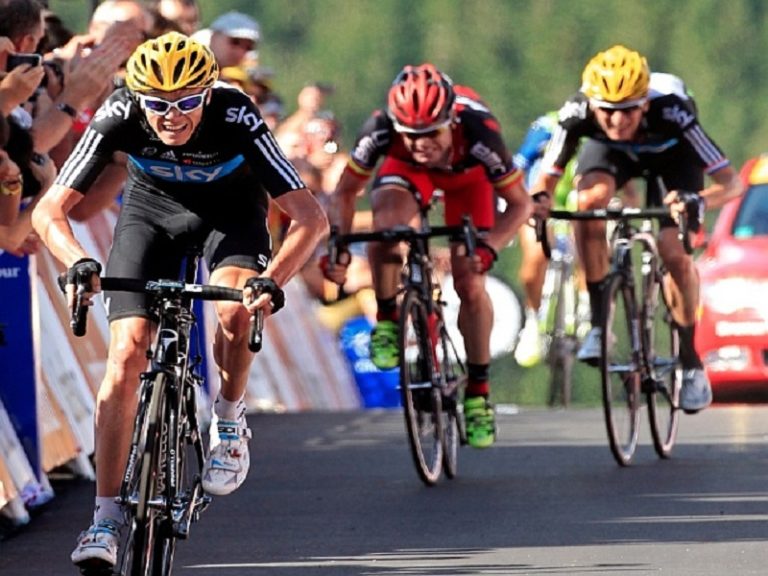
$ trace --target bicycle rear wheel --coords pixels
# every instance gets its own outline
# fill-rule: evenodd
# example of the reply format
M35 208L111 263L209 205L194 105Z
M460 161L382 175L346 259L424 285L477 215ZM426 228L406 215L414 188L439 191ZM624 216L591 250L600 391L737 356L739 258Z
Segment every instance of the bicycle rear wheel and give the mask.
M425 484L432 485L438 481L442 469L444 436L443 423L442 396L439 387L433 385L434 364L433 351L426 308L416 291L410 290L405 293L401 307L399 338L400 362L400 385L406 425L412 457L419 476Z
M645 389L649 413L649 420L655 451L660 458L669 458L676 440L679 418L679 397L681 385L681 374L679 368L679 335L663 290L663 276L647 275L644 281L644 303L642 325L644 329L644 344L650 369L650 377Z
M602 351L600 361L604 415L611 452L618 463L623 466L629 465L637 446L639 429L640 385L639 342L635 342L633 326L636 315L636 305L634 299L634 292L621 273L608 276L604 289L604 317L602 329Z
M160 565L154 563L158 546L163 547L161 534L162 526L161 486L164 473L161 460L163 425L167 402L165 391L167 375L161 372L156 374L152 386L152 392L147 412L146 429L142 439L143 449L140 453L137 471L138 476L136 508L131 528L130 547L131 560L130 576L155 576L162 574Z

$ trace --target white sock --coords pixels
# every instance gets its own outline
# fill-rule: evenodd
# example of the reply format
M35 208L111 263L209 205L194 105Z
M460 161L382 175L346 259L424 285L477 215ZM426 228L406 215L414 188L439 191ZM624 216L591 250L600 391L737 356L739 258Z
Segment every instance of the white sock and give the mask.
M243 398L244 396L235 401L229 401L222 397L221 393L219 393L214 404L214 410L219 419L231 421L237 421L245 414L246 408Z
M526 306L525 315L525 324L531 323L533 325L538 325L538 312L534 309Z
M116 501L117 497L113 496L101 497L97 496L95 499L95 504L93 518L93 523L95 524L104 519L108 519L118 524L118 526L122 526L125 521L122 506Z

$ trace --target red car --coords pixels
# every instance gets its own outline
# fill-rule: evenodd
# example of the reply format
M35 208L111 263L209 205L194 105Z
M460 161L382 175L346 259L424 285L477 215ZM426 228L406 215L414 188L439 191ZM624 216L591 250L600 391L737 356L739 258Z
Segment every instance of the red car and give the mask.
M714 400L724 402L752 402L768 400L768 153L748 161L739 172L746 188L743 196L730 202L721 210L705 251L696 263L701 277L701 304L696 335L696 347L700 354L712 384Z

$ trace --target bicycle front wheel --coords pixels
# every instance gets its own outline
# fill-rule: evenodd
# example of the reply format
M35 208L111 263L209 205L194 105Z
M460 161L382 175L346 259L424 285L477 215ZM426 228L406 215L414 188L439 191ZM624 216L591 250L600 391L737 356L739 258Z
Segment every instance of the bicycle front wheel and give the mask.
M412 456L419 476L425 484L432 485L438 481L442 468L444 434L443 425L442 396L439 387L433 385L434 363L433 350L427 311L417 291L406 291L401 307L399 338L400 362L400 385L406 425Z
M603 303L604 311L602 333L602 351L600 361L604 415L611 452L618 463L623 466L629 465L637 446L639 429L639 412L641 393L640 385L639 342L635 341L633 325L636 317L636 307L633 290L621 274L615 274L608 277L604 289Z
M669 458L676 439L679 417L679 399L681 384L681 375L679 367L679 335L663 290L663 276L654 277L649 274L644 281L644 303L642 319L645 340L644 344L650 370L650 377L645 389L649 411L649 420L655 451L660 458Z
M458 400L466 379L465 368L458 356L455 346L444 325L440 329L440 336L437 350L442 373L442 382L443 386L442 395L443 425L444 430L443 467L447 478L452 478L456 476L458 468L458 448L465 440L466 435L463 426L463 422L458 413Z
M155 562L156 551L163 546L164 538L160 537L162 526L162 485L165 473L162 463L163 419L166 412L167 398L165 391L167 374L162 373L155 374L147 415L146 431L143 439L143 452L139 455L137 498L131 532L131 576L157 576L163 574L161 564Z

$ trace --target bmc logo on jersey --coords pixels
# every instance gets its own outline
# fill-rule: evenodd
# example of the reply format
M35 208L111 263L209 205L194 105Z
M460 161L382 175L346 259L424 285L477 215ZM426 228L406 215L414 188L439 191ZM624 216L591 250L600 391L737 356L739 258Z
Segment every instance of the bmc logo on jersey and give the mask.
M498 153L482 143L478 142L471 148L470 153L483 163L491 174L504 174L507 170L502 159Z
M256 131L260 126L264 124L264 120L260 118L246 106L243 106L239 108L227 108L225 122L232 123L244 124L250 128L248 129L252 132Z
M114 101L110 102L106 102L99 108L94 117L94 121L98 122L106 118L119 117L125 120L129 117L132 104L129 102Z
M662 113L664 119L670 122L676 123L683 129L687 127L690 123L694 121L694 115L683 109L678 105L674 105L676 106L663 108Z

